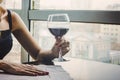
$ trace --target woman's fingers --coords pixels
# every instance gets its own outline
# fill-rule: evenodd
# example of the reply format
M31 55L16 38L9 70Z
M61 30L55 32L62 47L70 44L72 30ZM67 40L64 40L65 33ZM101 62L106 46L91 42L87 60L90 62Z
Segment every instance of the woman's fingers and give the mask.
M71 44L67 41L63 39L64 40L59 41L61 42L57 41L56 44L59 48L60 47L69 47L69 44Z
M36 73L36 74L41 75L48 75L49 73L50 72L39 70L36 68L29 66L25 69L25 70Z
M66 41L64 41L61 45L62 48L66 48L69 47L70 43Z
M34 73L37 75L48 75L49 73L44 71L32 70L28 70L30 69L26 70L26 71Z
M70 43L69 42L64 40L65 41L61 43L60 46L60 47L62 51L63 55L68 52L69 52L70 48L69 44L70 46Z
M49 73L49 72L41 70L39 70L36 68L30 65L23 65L24 70L27 71L34 73L37 75L48 75Z
M56 42L52 49L52 52L55 58L56 56L56 59L59 55L60 48L62 51L62 55L65 55L68 51L69 53L70 47L70 43L64 39L62 38L64 37L60 38L62 37L57 37L56 40Z
M32 76L36 76L36 74L32 72L26 71L23 69L13 68L15 69L10 68L12 69L7 69L3 71L6 73L8 73L18 75L23 75Z
M15 74L18 75L22 75L33 76L42 75L40 76L44 75L46 75L50 74L46 71L43 71L38 69L35 67L30 65L20 64L16 64L6 63L4 66L4 67L3 71L7 73Z
M70 48L68 47L64 48L62 48L62 53L65 53L69 52ZM64 55L65 54L63 54L63 55Z
M19 70L21 71L15 72L12 74L23 75L32 76L36 76L38 75L34 72L32 72L24 70Z

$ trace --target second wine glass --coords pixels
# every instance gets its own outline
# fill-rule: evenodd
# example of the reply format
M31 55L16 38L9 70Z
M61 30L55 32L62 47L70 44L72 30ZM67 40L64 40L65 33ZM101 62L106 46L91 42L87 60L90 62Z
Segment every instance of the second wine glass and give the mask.
M70 26L70 22L68 14L64 13L60 13L62 14L50 14L48 17L47 25L49 30L51 33L53 35L57 38L58 37L62 38L66 33L68 31ZM61 48L60 48L58 60L60 62L65 61L67 60L63 59L62 55L62 51Z

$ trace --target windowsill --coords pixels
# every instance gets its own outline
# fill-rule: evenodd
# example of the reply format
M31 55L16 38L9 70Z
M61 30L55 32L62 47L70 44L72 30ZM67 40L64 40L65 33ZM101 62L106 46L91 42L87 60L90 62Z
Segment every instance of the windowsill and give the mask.
M65 71L69 73L71 77L75 80L115 80L113 79L119 80L120 78L119 73L120 75L120 66L118 65L105 63L94 61L92 61L81 59L70 58L69 60L71 61L63 62L55 62L55 65L61 65Z

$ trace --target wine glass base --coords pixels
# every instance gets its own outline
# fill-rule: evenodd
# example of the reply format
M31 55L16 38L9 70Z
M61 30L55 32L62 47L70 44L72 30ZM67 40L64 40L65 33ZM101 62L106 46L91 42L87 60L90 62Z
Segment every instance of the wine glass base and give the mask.
M56 58L52 61L59 62L65 62L70 60L68 60L63 58L61 59Z

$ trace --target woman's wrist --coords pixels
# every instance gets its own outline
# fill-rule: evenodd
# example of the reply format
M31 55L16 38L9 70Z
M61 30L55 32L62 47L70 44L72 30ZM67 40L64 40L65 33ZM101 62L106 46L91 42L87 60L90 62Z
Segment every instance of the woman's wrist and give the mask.
M37 60L42 63L44 64L48 64L52 62L52 61L55 57L52 53L51 51L46 51L48 52L42 52L38 55L38 59Z

